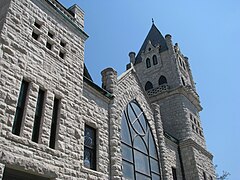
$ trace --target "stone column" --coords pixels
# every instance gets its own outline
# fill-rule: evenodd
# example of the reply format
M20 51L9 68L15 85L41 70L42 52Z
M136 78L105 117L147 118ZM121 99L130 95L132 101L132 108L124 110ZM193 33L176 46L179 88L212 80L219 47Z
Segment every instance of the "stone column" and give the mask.
M117 72L112 68L107 68L105 69L101 72L102 76L102 88L108 91L113 94L114 94L115 88L116 88L117 78Z
M168 33L165 37L166 43L168 47L170 52L174 54L174 48L172 40L172 36L169 34Z
M120 130L121 122L119 122L119 118L121 121L121 112L118 112L118 109L116 104L115 99L113 99L110 104L109 107L109 138L110 144L109 142L110 148L109 146L110 156L110 179L119 180L123 179L122 178L122 161L121 150L121 146L120 135L121 137Z
M0 163L0 180L2 180L5 166L4 164Z
M110 148L109 146L110 158L110 179L119 180L123 179L122 178L122 170L121 166L122 164L121 162L122 160L120 148L121 147L120 136L120 128L121 124L118 119L121 119L121 112L118 112L118 107L117 107L115 98L114 98L110 101L108 109L109 123L109 142ZM102 76L102 87L109 92L114 96L117 92L117 72L112 68L106 68L101 72Z
M163 180L166 180L170 178L170 174L168 170L167 163L167 152L166 147L164 134L162 122L161 118L160 107L158 104L154 103L152 105L152 109L154 113L154 117L156 129L157 138L158 140L159 150L161 166L162 172Z
M136 56L135 52L130 52L129 54L130 60L130 64L131 62L134 66L135 62L135 54Z

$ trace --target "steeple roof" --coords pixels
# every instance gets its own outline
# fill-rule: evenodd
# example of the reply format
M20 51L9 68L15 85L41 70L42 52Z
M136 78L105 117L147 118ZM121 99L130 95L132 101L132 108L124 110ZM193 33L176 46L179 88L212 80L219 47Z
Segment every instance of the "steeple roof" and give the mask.
M161 33L157 28L154 23L153 23L151 28L143 44L136 57L136 62L135 62L136 64L142 61L141 54L141 53L145 51L146 48L149 41L151 41L151 44L156 47L158 44L161 48L160 47L160 52L166 51L168 49L165 39Z

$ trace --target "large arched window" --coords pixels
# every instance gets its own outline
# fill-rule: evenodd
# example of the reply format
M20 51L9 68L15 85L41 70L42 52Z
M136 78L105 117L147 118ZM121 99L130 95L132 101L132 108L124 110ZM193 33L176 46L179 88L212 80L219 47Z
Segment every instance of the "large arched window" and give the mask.
M160 76L159 81L159 85L167 84L167 80L165 76Z
M157 155L156 146L151 129L147 121L143 112L136 101L131 101L127 106L124 111L122 116L121 131L121 145L122 159L123 175L125 179L134 180L142 180L140 179L149 180L160 180L159 160Z
M149 58L146 59L146 64L147 68L150 68L151 67L151 63Z
M153 88L153 84L152 83L148 81L145 85L145 91L147 91Z
M156 54L155 56L154 54L152 60L153 58L153 65L159 64L158 63Z

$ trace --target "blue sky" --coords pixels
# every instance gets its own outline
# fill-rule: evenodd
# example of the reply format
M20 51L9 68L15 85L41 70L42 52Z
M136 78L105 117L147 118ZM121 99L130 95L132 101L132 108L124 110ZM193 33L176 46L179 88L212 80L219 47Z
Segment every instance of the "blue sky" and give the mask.
M204 110L200 113L208 149L214 156L214 164L218 165L217 169L220 175L223 170L230 172L229 180L235 180L239 179L240 163L240 120L239 116L240 108L240 77L239 73L240 61L240 0L203 0L199 1L185 0L172 0L168 1L150 0L146 1L136 0L123 0L119 1L109 0L102 1L96 0L89 1L85 0L59 0L67 7L76 3L85 11L85 30L90 37L86 42L85 55L85 62L91 75L97 84L101 85L101 78L100 71L107 67L112 67L117 70L118 75L124 72L125 66L129 61L128 52L133 51L138 52L151 26L151 19L154 18L155 24L164 35L171 34L174 42L179 43L182 53L189 58L191 67L203 109Z

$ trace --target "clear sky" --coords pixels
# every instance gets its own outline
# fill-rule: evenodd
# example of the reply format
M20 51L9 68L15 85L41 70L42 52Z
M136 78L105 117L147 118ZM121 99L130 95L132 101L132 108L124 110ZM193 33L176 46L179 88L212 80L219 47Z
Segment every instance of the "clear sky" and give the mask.
M101 85L101 78L100 71L107 67L112 67L117 70L118 76L125 71L125 66L129 61L128 52L133 51L138 52L152 24L151 19L154 18L155 24L165 37L166 34L171 34L174 42L178 43L183 54L189 58L190 63L197 89L204 110L200 113L208 149L214 156L214 164L218 165L217 171L220 175L223 170L230 172L229 180L236 180L240 179L240 121L239 117L240 111L240 77L239 73L240 61L240 0L175 0L164 1L156 0L106 0L102 1L98 0L59 0L67 7L77 3L84 10L85 14L85 31L90 36L86 43L85 54L85 62L90 73L95 83Z

